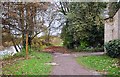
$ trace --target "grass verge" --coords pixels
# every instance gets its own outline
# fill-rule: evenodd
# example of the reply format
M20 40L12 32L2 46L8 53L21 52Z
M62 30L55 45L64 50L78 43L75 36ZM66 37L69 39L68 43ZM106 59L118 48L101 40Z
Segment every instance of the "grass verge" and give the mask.
M88 68L95 70L104 75L105 74L109 75L116 76L118 77L120 74L120 67L118 67L117 62L118 64L118 59L112 58L109 57L105 55L100 55L102 56L87 56L79 57L77 58L78 64L79 62L82 66L83 65Z
M52 60L52 55L47 53L33 52L32 51L29 55L29 59L28 60L24 59L25 60L19 60L14 63L6 65L3 67L2 68L2 73L5 75L49 75L51 71L51 67L53 66L47 65L45 63L53 61Z

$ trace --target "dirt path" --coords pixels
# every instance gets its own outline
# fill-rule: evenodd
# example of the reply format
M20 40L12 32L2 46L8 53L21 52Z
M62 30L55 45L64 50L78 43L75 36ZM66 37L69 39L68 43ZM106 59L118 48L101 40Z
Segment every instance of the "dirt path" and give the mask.
M95 71L91 70L89 70L80 65L76 62L75 57L79 56L83 56L86 55L86 53L81 53L77 54L79 53L67 54L57 53L53 53L54 57L54 63L55 63L59 64L53 67L53 71L52 71L51 75L98 75L100 74ZM88 56L89 55L94 55L103 54L101 53L97 52L99 53L87 53Z

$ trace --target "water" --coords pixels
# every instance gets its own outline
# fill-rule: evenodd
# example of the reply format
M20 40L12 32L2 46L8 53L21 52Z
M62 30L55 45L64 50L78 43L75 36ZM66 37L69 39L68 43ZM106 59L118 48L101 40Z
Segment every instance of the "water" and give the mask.
M12 56L17 53L17 52L14 47L15 46L11 46L4 49L5 50L0 51L0 60L3 56L8 55L12 55ZM19 52L20 52L20 51L19 47L22 48L22 46L20 45L18 46L20 47L16 46Z

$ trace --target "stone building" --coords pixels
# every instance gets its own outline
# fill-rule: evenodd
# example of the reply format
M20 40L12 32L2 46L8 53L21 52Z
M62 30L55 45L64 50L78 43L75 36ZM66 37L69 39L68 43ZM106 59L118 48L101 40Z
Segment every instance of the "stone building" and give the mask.
M104 28L105 26L104 31L104 42L108 42L108 41L116 39L120 39L120 9L118 9L115 14L111 17L105 19L105 24Z

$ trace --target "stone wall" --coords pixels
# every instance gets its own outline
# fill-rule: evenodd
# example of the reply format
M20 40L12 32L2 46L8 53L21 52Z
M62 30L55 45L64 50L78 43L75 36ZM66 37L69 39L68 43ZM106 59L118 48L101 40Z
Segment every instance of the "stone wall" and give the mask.
M109 18L105 20L105 26L104 31L105 29L104 34L104 42L108 42L108 41L116 39L120 39L120 19L119 21L120 13L120 8L119 11L115 14L113 18Z

